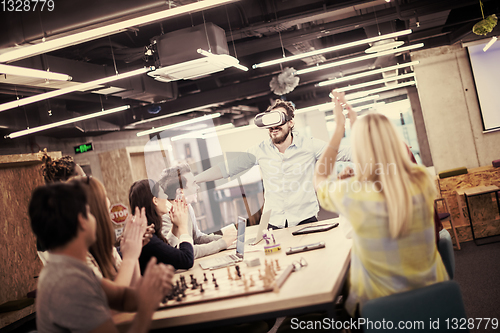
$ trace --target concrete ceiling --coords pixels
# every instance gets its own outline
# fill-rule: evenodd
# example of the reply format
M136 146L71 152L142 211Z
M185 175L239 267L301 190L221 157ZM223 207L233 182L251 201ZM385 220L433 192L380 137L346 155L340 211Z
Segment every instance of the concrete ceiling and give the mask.
M155 64L155 55L150 53L153 38L186 28L213 23L225 31L229 53L239 59L240 63L250 68L256 63L292 55L411 28L414 33L398 39L409 45L423 42L427 48L475 40L481 38L471 33L472 26L482 18L478 2L463 0L390 0L365 1L361 0L242 0L218 7L140 26L135 26L123 32L62 48L51 52L15 61L9 64L68 74L74 78L71 82L50 82L10 75L0 76L0 104L52 90L112 75L117 71L123 72ZM112 131L135 129L146 129L213 112L222 112L223 116L215 121L219 123L232 122L242 124L267 107L272 99L279 98L268 88L271 79L281 73L280 64L244 72L233 67L193 80L181 80L167 83L156 81L145 75L110 83L88 91L69 94L18 108L0 112L0 146L4 135L28 127L33 127L126 104L133 106L130 110L94 120L46 131L43 135L57 137L93 136ZM49 40L166 9L184 5L197 1L76 0L69 2L56 2L53 12L1 12L0 55L14 47L36 44L43 38ZM328 101L329 87L319 88L314 85L326 79L409 61L409 53L395 54L302 75L298 86L285 96L300 108ZM365 54L367 44L286 63L282 66L299 69ZM499 1L484 0L484 14L500 14ZM174 117L164 117L168 114L207 105L211 107ZM171 45L174 53L181 45ZM145 121L162 115L160 120ZM150 114L160 108L159 114ZM383 78L379 75L369 79Z

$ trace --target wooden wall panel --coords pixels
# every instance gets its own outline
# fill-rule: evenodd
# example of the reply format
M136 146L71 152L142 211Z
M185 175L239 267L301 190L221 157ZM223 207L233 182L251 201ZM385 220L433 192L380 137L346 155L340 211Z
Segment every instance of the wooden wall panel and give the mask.
M500 187L500 168L495 168L491 166L469 169L467 174L460 175L443 179L438 179L438 185L442 197L446 198L454 224L455 224L460 242L472 240L472 235L470 227L470 223L463 195L457 197L456 191L481 186L495 185ZM480 211L476 211L479 215L473 218L474 224L474 228L477 238L500 233L500 224L498 217L490 216L492 214L498 214L498 210L494 206L491 199L478 199L479 206L473 205ZM458 200L460 200L463 208L461 213L459 210L459 205ZM484 209L488 205L488 212ZM481 204L481 200L487 200Z
M20 155L5 155L0 158L0 277L0 304L13 300L25 298L28 292L36 289L37 280L35 277L39 275L42 265L38 257L36 247L36 239L31 229L28 213L28 207L32 192L37 186L44 184L43 178L40 172L41 164L36 154L24 154ZM0 315L0 328L34 312L34 305L19 311L10 312ZM60 152L49 154L56 158L61 156Z
M128 207L129 206L128 195L130 187L133 183L133 178L131 166L130 156L126 148L115 150L99 154L99 157L103 181L111 204L121 203Z
M130 155L132 170L133 181L136 181L148 178L145 162L144 153L130 153Z
M439 184L441 196L447 200L453 221L461 221L459 214L458 204L455 192L459 189L465 189L480 186L495 185L500 187L500 168L494 168L491 166L483 167L470 169L468 174L460 175L443 179L439 179ZM467 225L468 223L468 218L466 217Z

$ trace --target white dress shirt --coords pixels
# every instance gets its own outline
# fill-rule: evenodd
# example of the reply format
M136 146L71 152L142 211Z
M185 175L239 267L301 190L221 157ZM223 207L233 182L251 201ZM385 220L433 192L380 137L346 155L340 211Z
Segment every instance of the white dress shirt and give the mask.
M326 146L325 142L315 138L302 136L297 132L293 131L293 140L291 145L286 149L284 153L280 153L277 147L273 144L271 139L265 140L259 144L248 149L246 154L242 153L236 158L227 161L227 168L224 163L218 164L224 178L231 177L258 164L260 168L264 186L264 196L265 200L263 212L272 209L269 223L280 228L285 227L285 221L288 221L288 226L294 226L303 220L316 216L319 210L319 206L313 184L313 177L315 164Z

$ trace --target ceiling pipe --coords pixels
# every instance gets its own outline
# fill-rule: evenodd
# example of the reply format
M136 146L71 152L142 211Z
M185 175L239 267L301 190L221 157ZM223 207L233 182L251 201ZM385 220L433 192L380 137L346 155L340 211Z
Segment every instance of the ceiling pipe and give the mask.
M394 0L394 2L398 19L405 22L405 26L407 30L409 26L409 19L410 19L414 17L418 17L416 8L414 11L414 14L416 15L403 16L401 13L399 2L399 0Z

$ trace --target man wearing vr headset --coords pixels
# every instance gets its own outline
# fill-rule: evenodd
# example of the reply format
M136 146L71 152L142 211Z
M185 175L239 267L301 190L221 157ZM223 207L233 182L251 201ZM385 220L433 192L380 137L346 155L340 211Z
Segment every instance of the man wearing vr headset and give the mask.
M270 138L248 149L246 154L239 154L238 157L227 161L227 166L223 163L213 167L197 175L195 179L198 183L231 177L256 165L260 166L264 187L264 211L272 209L269 225L273 228L281 228L309 223L317 221L317 215L319 207L315 191L312 182L315 164L327 144L323 141L315 138L307 137L294 130L294 105L287 101L277 100L266 112L256 115L255 124L259 127L268 129Z

